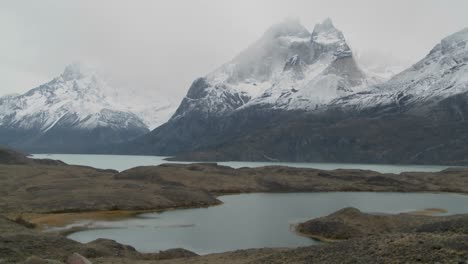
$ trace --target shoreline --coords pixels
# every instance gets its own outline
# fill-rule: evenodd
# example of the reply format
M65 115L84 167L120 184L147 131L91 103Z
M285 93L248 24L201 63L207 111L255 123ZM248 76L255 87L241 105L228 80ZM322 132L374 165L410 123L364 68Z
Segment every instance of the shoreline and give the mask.
M22 214L13 216L9 215L8 218L12 220L19 216L23 217L27 221L35 225L37 230L45 232L55 232L66 236L76 232L97 229L103 229L103 227L93 227L88 225L98 221L117 221L135 218L139 215L151 213L160 213L178 210L197 209L214 207L223 205L225 203L221 201L216 204L204 206L189 206L173 207L162 209L134 210L115 210L93 211L82 212L60 213L28 214ZM249 192L229 193L217 195L215 197L238 195L259 194L292 194L329 193L333 192L340 193L354 192L359 193L395 193L408 194L412 193L417 194L421 193L438 194L449 194L468 195L468 193L446 192L411 192L367 191L321 191L319 192ZM449 212L443 208L423 208L417 210L397 213L400 214L426 216L438 216L436 215ZM323 237L302 233L296 229L292 231L300 235L322 242L335 242L341 240L328 239ZM84 225L73 225L82 221ZM295 228L299 225L294 224Z
M78 212L56 213L14 213L6 214L7 218L13 221L17 218L20 217L32 224L36 225L35 229L46 232L54 229L58 229L60 234L70 229L64 229L66 226L75 224L81 221L116 221L130 219L139 215L151 213L162 213L176 210L193 209L213 207L222 205L224 203L220 202L221 203L203 206L190 206L170 207L162 209L160 208L156 209L138 210L102 210ZM83 230L95 229L93 228L84 228ZM73 229L80 226L74 226Z
M383 213L364 213L372 216L381 217L402 216L409 215L407 216L428 217L442 217L455 216L459 214L443 215L445 216L439 215L443 213L448 213L448 210L441 208L425 208L418 210L391 214ZM325 236L310 233L300 230L300 226L305 223L298 223L290 226L293 232L300 236L310 238L319 242L328 243L332 243L346 240L348 239L339 239L329 238ZM324 215L319 217L313 218L306 221L307 222L318 220L328 217ZM337 211L343 210L347 208L341 208L341 209Z
M58 213L30 213L6 214L7 218L13 220L18 217L20 217L29 222L36 225L36 229L43 231L47 231L53 229L60 229L59 233L66 232L70 229L61 229L69 225L75 224L81 221L116 221L134 218L141 214L154 213L160 213L178 210L197 209L219 206L224 204L221 200L219 203L205 206L187 206L173 207L143 210L102 210L78 212ZM351 192L362 193L394 193L409 194L413 193L417 194L421 193L434 194L447 194L468 195L468 193L450 192L435 192L419 191L409 192L387 191L320 191L318 192L241 192L221 194L214 195L217 198L224 196L244 195L253 194L298 194L321 193L347 193ZM433 216L442 213L447 213L448 211L442 208L425 208L418 210L399 213L401 214L418 215ZM76 231L90 230L96 228L84 228Z
M436 173L416 173L388 174L362 170L327 170L307 169L278 166L234 169L213 164L166 164L158 166L138 167L122 172L95 169L88 167L57 164L53 166L31 161L31 164L0 166L0 192L5 194L0 200L1 216L7 216L14 221L3 220L5 238L14 243L7 244L9 258L21 261L32 255L50 257L45 252L50 252L56 260L70 253L71 248L93 258L99 257L86 249L98 250L101 256L112 256L109 250L117 246L116 242L104 239L84 244L68 239L66 235L94 227L88 221L112 221L135 217L141 214L208 207L223 204L218 198L225 195L232 195L262 193L341 193L351 192L362 193L442 193L464 196L468 194L468 170L454 169ZM428 210L416 210L420 214L435 213L443 211L427 208ZM314 240L330 242L319 234L307 237ZM133 250L129 258L144 256ZM24 242L33 243L35 247L23 248ZM307 253L299 248L288 251L292 254L297 251ZM68 226L82 220L82 226ZM252 250L240 252L251 252L255 255L262 251ZM311 250L320 251L322 247L311 247ZM337 243L324 243L325 248ZM372 240L362 240L363 245ZM273 249L268 253L276 254ZM34 229L28 226L36 224ZM341 245L353 246L346 243ZM97 222L94 226L101 226Z
M177 159L176 156L141 155L136 155L130 154L126 155L114 154L102 154L90 153L86 154L68 153L36 153L31 154L33 159L55 158L60 159L60 157L54 157L56 156L65 155L76 156L80 155L85 156L89 155L94 156L118 156L141 157L146 158L150 157L159 158L165 162L146 164L135 164L131 167L124 169L101 167L98 169L111 169L121 172L132 168L144 166L157 166L165 164L216 164L220 166L227 166L234 169L242 168L241 167L233 166L225 163L242 163L251 164L261 163L264 165L256 166L244 166L247 168L253 168L269 166L285 166L294 168L305 169L334 170L347 169L370 170L382 173L396 173L394 174L417 172L435 173L440 172L445 169L453 168L468 169L468 164L435 164L413 163L368 163L364 162L360 163L344 162L331 162L309 161L279 161L257 160L203 160L192 159L192 160ZM401 167L416 168L412 170L396 172L380 171L365 167L377 167L375 166L392 167ZM326 168L320 168L320 164L329 165L339 164L346 167ZM94 166L91 164L77 164L70 162L69 165L76 166ZM434 167L439 169L437 170L421 170L421 167ZM362 166L365 168L355 168L356 165ZM306 166L298 166L303 164Z
M299 236L311 239L319 243L335 243L344 240L339 239L335 239L327 238L323 236L315 235L302 232L299 230L298 229L300 223L296 223L298 224L291 224L290 229L290 231L294 233Z

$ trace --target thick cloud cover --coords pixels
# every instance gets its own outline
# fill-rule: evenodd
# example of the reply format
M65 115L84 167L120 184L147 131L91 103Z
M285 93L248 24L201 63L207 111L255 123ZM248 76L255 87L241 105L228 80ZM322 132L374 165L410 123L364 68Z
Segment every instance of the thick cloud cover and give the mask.
M312 29L314 24L330 16L338 28L342 30L353 48L360 51L383 52L413 62L422 57L443 37L468 26L468 0L439 1L435 0L395 0L389 1L361 0L354 1L320 0L165 0L140 0L136 1L118 0L89 0L71 1L53 0L31 1L6 1L0 2L0 95L10 93L21 93L58 75L66 65L73 61L80 61L95 65L112 78L115 86L136 90L141 93L158 94L176 99L184 95L192 80L207 73L228 60L259 37L271 25L289 17L299 18L307 28Z

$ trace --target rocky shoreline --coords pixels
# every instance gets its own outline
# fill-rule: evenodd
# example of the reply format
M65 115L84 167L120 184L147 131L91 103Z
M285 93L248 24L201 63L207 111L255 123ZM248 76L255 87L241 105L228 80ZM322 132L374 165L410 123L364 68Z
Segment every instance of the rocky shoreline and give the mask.
M318 218L299 224L296 230L303 235L315 238L321 238L330 241L337 241L385 234L400 233L433 232L439 231L459 233L468 233L468 215L439 216L417 215L409 213L402 213L393 215L387 214L364 213L355 208L345 208L327 216ZM440 227L445 226L445 228L435 228Z
M180 208L212 206L221 203L216 197L223 194L261 192L324 192L341 191L406 192L445 192L468 193L468 170L450 169L435 173L410 172L398 174L387 174L362 170L335 170L329 171L275 166L235 169L215 164L167 164L134 168L121 172L68 165L58 161L33 160L18 152L0 150L0 232L0 263L22 263L32 256L36 259L54 259L65 263L74 252L96 263L311 263L364 263L372 257L390 263L399 263L399 256L393 247L381 248L386 257L362 249L353 253L355 258L340 259L338 256L374 241L381 246L381 241L430 241L434 239L449 243L468 240L465 229L455 229L449 232L433 232L432 228L425 232L416 232L391 228L376 241L379 232L372 233L359 231L355 226L346 226L317 219L300 225L299 231L310 235L334 240L351 239L353 243L347 241L298 249L254 249L187 258L191 254L180 250L167 254L165 258L183 258L163 261L160 254L142 254L130 247L106 240L82 244L68 239L61 235L40 232L40 227L61 226L81 218L90 219L102 217L127 217L139 212ZM445 225L432 220L433 216L406 216L380 219L392 226L401 222L410 223L416 219L427 224L439 224L439 229L445 230ZM358 223L366 223L374 216L358 216ZM455 259L451 254L438 254L442 262L443 258ZM448 226L465 218L455 215ZM50 263L37 261L29 263ZM406 257L405 262L413 262ZM464 256L463 250L457 252Z

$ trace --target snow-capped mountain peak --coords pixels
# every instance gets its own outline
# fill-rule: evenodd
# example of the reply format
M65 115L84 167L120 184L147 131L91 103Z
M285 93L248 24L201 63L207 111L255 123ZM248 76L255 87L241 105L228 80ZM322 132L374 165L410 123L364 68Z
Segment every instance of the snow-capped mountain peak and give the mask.
M288 18L279 23L272 26L266 31L263 37L264 38L272 38L289 37L306 38L310 37L310 34L308 30L302 25L298 19Z
M344 36L342 32L335 28L331 19L327 17L323 22L316 25L315 25L314 29L312 33L312 41L317 43L324 44L330 44L338 42L344 41Z
M466 51L468 48L468 28L466 28L449 36L443 39L440 44L441 45L442 53L448 53L455 50L462 52Z
M112 87L107 80L100 75L96 69L81 63L73 63L65 67L62 73L51 81L29 91L24 94L11 97L3 97L0 101L0 125L25 129L33 129L45 132L56 126L74 127L80 129L93 129L99 127L110 127L118 129L120 127L136 127L142 130L153 128L166 121L172 113L174 108L167 102L160 104L156 100L153 104L135 102L136 95L125 94Z
M107 96L106 92L110 90L106 82L100 79L94 74L90 75L75 64L67 67L61 75L53 80L11 100L7 104L1 105L7 110L0 115L3 120L3 124L13 127L32 129L36 129L45 132L57 125L72 126L89 129L95 128L99 126L115 125L114 121L107 123L103 119L102 113L106 113L105 116L110 118L109 111L113 110L116 115L125 112L113 107L112 100ZM134 125L145 129L145 125L136 117L128 113L134 121Z
M348 57L352 56L352 52L346 41L343 33L334 26L331 19L327 17L323 22L316 25L312 33L311 39L314 49L318 51L318 56L322 53L330 52L331 51L336 58Z
M74 62L66 66L63 72L60 76L65 80L72 80L81 79L87 76L92 76L97 75L97 70L88 65L86 65L81 62Z
M446 98L459 94L468 93L468 28L464 29L445 38L431 50L427 56L406 70L396 75L386 82L370 88L368 92L338 99L333 103L338 106L348 106L359 109L363 109L372 107L396 105L401 108L402 107L414 104L422 104L427 106L430 103L436 103Z
M327 19L315 26L309 41L304 48L308 51L300 54L295 54L286 61L283 72L272 80L272 86L269 88L260 96L251 100L245 107L258 106L290 110L305 110L310 111L315 109L320 105L328 103L331 100L354 92L363 90L367 86L376 82L373 78L368 78L364 72L359 68L354 60L352 53L344 37L343 33L334 27L331 19Z
M178 119L189 113L199 113L203 115L224 115L245 107L262 106L291 110L295 109L308 110L313 110L320 104L324 104L335 98L359 91L369 84L375 83L373 79L369 79L359 68L356 64L342 32L335 28L330 18L316 25L311 33L296 20L288 19L269 28L263 36L232 60L206 76L195 81L173 118Z

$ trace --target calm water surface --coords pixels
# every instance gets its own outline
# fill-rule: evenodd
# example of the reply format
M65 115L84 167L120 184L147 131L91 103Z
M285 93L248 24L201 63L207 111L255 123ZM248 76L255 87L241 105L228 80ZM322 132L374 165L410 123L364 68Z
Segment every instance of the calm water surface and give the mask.
M455 194L403 193L299 193L277 194L249 194L222 196L223 205L207 208L170 211L162 213L146 214L127 220L112 222L84 222L78 224L87 224L97 229L70 234L70 238L82 242L88 242L98 238L107 238L131 245L143 252L151 252L180 247L202 254L249 248L272 247L294 247L310 245L318 242L298 235L291 231L291 226L299 222L329 214L345 207L352 206L368 212L382 212L393 213L431 208L445 208L449 214L468 213L468 196ZM51 154L35 154L34 158L43 158L58 159L71 164L83 165L106 169L115 169L120 171L138 166L157 165L169 162L158 156L91 155ZM391 165L323 163L223 162L218 163L236 168L243 167L256 167L270 165L284 165L296 167L327 169L365 169L388 173L398 173L406 171L441 171L447 166Z
M138 166L157 165L164 163L172 163L163 159L167 157L155 156L138 156L116 155L100 155L78 154L34 154L34 158L41 158L58 159L70 164L91 166L93 167L105 169L114 169L120 171ZM303 163L281 162L245 162L232 161L228 162L218 162L218 164L229 166L234 168L247 167L257 167L271 165L282 165L294 167L312 168L328 170L337 169L361 169L372 170L384 173L398 173L408 171L428 171L426 172L440 171L447 168L447 166L425 165L390 165L368 164L327 163ZM172 162L175 163L191 163L189 162Z
M135 218L122 221L110 222L94 222L89 224L100 229L84 231L72 234L68 237L81 242L88 242L98 238L107 238L116 240L121 243L131 245L142 252L151 252L180 247L202 254L249 248L274 247L294 247L310 245L318 243L310 239L295 234L291 229L291 225L313 218L326 215L345 207L352 206L367 212L380 212L393 213L404 212L429 208L443 208L448 210L448 214L468 213L468 196L459 194L405 193L374 193L337 192L329 193L246 194L222 196L223 205L207 208L169 211L161 213L145 214Z

